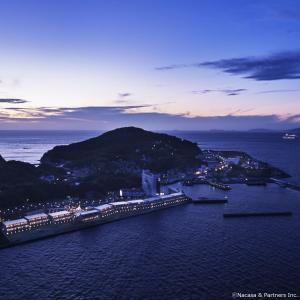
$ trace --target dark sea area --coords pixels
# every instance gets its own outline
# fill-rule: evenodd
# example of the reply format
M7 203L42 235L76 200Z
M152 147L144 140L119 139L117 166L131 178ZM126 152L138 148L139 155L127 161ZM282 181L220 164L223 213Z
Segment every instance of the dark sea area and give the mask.
M207 205L187 204L140 216L130 218L80 231L0 250L0 299L92 299L138 299L165 299L230 300L233 292L250 293L297 293L300 297L300 192L270 184L266 186L256 186L234 185L231 191L219 191L205 185L198 185L185 188L185 192L192 197L208 196L229 197L228 205ZM300 183L300 139L292 140L283 140L280 133L171 132L172 134L189 139L199 144L202 149L237 150L244 151L256 158L267 162L282 169L291 175L290 181ZM95 136L97 132L80 131L42 132L16 132L0 131L0 154L6 159L15 159L37 163L44 152L58 144L67 144ZM223 219L223 212L234 211L292 211L292 217L266 217Z

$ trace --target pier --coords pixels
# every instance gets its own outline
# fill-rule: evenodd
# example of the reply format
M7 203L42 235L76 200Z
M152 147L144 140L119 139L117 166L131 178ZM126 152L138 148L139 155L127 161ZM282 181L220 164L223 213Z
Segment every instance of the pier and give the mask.
M289 188L295 190L300 191L300 184L291 183L286 181L274 178L270 178L271 182L275 183L282 187L287 188Z
M292 216L292 212L288 211L284 211L280 212L281 211L269 212L265 211L263 212L240 212L224 213L223 216L225 218L245 217L257 217L274 216Z
M233 189L230 186L225 184L211 181L208 181L208 183L209 185L218 189L224 190L227 191Z

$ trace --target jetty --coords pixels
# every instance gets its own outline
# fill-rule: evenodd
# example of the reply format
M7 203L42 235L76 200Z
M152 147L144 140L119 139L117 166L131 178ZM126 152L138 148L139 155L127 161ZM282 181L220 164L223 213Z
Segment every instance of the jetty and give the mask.
M288 211L264 211L262 212L233 212L223 213L223 217L226 218L245 217L256 217L275 216L292 216L292 212Z
M231 186L221 183L212 181L208 181L208 184L211 186L215 187L215 188L227 191L232 189Z
M291 183L286 181L274 178L270 178L271 182L275 183L282 187L287 188L289 188L295 190L300 191L300 184Z

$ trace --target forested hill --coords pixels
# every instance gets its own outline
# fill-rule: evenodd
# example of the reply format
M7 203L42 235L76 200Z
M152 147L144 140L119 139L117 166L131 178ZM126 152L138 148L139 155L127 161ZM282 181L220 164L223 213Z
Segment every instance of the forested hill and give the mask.
M58 146L44 154L41 160L42 164L58 166L61 165L72 168L77 167L92 167L103 168L113 162L115 166L119 161L120 165L130 165L134 168L145 168L157 171L164 171L175 168L185 168L199 165L199 161L198 156L202 153L195 143L172 136L166 134L156 133L133 127L125 127L107 132L97 137L81 142L65 146Z

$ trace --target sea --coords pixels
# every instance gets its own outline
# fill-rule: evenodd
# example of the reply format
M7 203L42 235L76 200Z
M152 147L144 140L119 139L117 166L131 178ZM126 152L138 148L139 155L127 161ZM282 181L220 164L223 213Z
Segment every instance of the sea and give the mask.
M291 299L287 293L300 295L300 192L269 184L265 187L235 184L230 191L221 191L202 185L185 188L185 193L194 198L205 196L229 197L226 205L206 205L188 204L122 220L80 231L0 250L0 299L72 299L165 300L189 299L206 300L219 300L240 299L240 295L249 293L260 299ZM256 158L267 162L282 169L291 175L290 181L300 184L300 139L292 140L283 140L280 133L228 132L174 132L170 133L194 141L203 149L234 150L244 151ZM93 131L0 131L0 154L6 159L15 159L37 164L43 153L57 145L81 141L102 133ZM289 217L255 217L227 219L222 217L224 212L248 211L290 211L294 214Z

